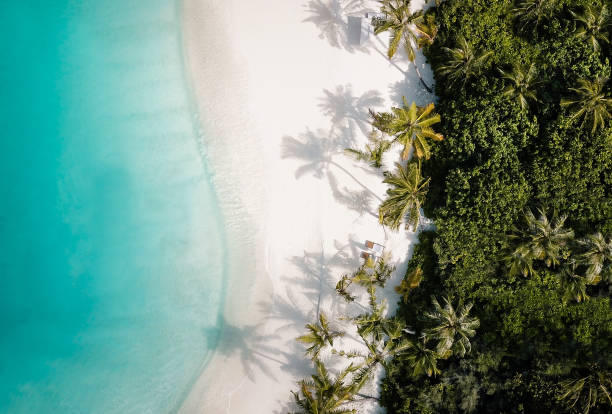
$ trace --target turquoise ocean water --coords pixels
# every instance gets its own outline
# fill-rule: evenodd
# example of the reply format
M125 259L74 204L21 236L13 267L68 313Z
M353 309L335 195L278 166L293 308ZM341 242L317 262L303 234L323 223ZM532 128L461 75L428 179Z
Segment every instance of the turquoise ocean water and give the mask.
M210 355L219 330L220 311L224 293L224 234L210 177L206 169L204 149L199 140L182 59L179 3L173 0L3 0L0 9L0 413L174 413Z

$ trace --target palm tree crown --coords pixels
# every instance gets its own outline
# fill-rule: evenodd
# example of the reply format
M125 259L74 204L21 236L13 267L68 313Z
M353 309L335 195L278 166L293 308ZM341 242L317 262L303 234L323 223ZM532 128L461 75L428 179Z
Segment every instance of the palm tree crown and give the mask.
M441 306L434 296L432 302L434 306L434 310L425 314L426 316L435 326L425 331L425 336L438 341L437 352L441 357L446 358L453 354L463 357L467 353L471 352L471 347L470 338L474 336L479 325L478 318L468 316L473 304L464 305L460 304L456 310L446 297L444 300L444 307Z
M570 12L573 16L577 24L575 35L579 40L587 40L592 46L594 51L597 51L601 49L601 43L609 43L609 38L608 29L610 25L610 14L606 4L604 4L598 8L587 3L582 13Z
M605 96L604 87L608 79L604 77L599 77L592 81L583 79L578 81L580 87L576 88L570 88L577 96L573 99L561 99L561 107L569 107L573 112L570 118L575 119L583 118L583 123L592 118L593 124L592 132L594 132L600 127L604 127L606 120L611 119L612 103L612 98Z
M430 92L432 92L431 88L424 82L415 62L416 54L415 47L420 49L423 46L432 44L437 33L437 29L432 16L425 16L421 10L414 13L410 12L410 0L381 0L381 17L377 17L373 18L372 23L375 29L374 32L376 35L388 31L390 32L389 44L387 48L387 56L390 60L395 55L399 47L400 43L402 43L408 58L413 64L416 71L424 87Z
M581 262L588 266L586 274L588 282L595 283L601 279L608 279L612 277L612 240L609 236L607 239L599 232L598 232L579 241L580 244L585 247L585 251L581 254Z
M348 148L344 151L348 154L352 156L359 161L365 161L375 168L381 168L383 164L383 159L384 153L392 146L392 141L384 139L383 135L374 130L373 130L368 137L369 143L366 145L364 150L359 150Z
M559 393L558 400L567 401L569 408L580 407L583 414L588 414L590 409L600 404L605 404L612 408L612 372L600 370L594 367L588 375L579 378L566 380L559 383Z
M411 162L405 167L396 162L396 173L387 175L384 182L392 187L387 190L387 197L380 206L379 211L380 222L388 226L392 229L397 230L405 217L406 219L406 228L413 227L415 230L420 220L420 208L425 199L430 179L424 179L421 174L420 168L415 162Z
M531 264L533 260L543 260L548 267L559 264L562 250L573 237L574 235L573 231L563 227L566 216L557 217L551 222L541 210L539 210L540 215L537 219L531 210L527 210L524 216L525 222L525 227L521 229L514 228L514 233L509 236L510 240L516 240L518 245L513 251L508 259L511 264L511 272L515 274L520 271L525 276L532 273ZM514 266L515 271L512 271L512 266Z
M503 94L517 100L521 106L522 109L527 109L528 105L528 99L534 101L538 101L534 88L539 82L536 81L536 69L533 63L528 67L514 66L512 72L505 72L499 68L503 78L509 81L509 85L503 90Z
M423 374L425 374L430 377L438 375L441 371L437 366L437 361L439 357L438 353L434 350L428 348L424 338L421 340L410 343L405 353L405 357L412 367L413 371L411 376L418 377Z
M318 323L308 324L306 326L308 333L297 338L298 341L306 345L310 345L306 350L306 354L316 358L324 347L328 344L332 346L335 338L345 335L342 332L331 330L327 319L324 313L322 311L319 315L319 319Z
M478 54L474 50L471 44L462 36L458 40L458 46L452 49L444 47L442 48L447 54L447 63L437 68L438 72L442 75L446 75L451 82L455 82L461 80L464 84L469 78L478 74L481 70L486 61L493 53L492 51Z
M414 102L409 106L404 96L402 108L392 107L392 112L382 112L378 113L370 111L373 120L372 125L379 130L390 135L394 136L394 140L403 145L402 158L407 159L409 154L410 148L414 148L415 153L418 158L422 158L429 159L431 152L428 140L440 141L443 140L442 134L437 133L433 130L432 126L442 121L440 115L434 112L435 108L433 102L424 107L420 107Z
M316 374L312 375L312 380L302 380L298 383L300 388L298 392L292 392L296 404L301 410L294 414L353 414L357 412L347 406L354 400L355 394L359 391L360 385L347 381L347 376L356 370L352 365L342 371L334 378L331 376L326 368L320 360L316 359L315 362Z
M563 301L566 302L573 300L577 302L583 302L589 298L586 291L587 279L583 276L577 273L577 267L575 263L566 264L557 275L560 282L563 295Z
M550 17L556 5L557 0L521 0L513 10L513 13L518 22L519 30L524 32L530 29L536 29L545 19Z

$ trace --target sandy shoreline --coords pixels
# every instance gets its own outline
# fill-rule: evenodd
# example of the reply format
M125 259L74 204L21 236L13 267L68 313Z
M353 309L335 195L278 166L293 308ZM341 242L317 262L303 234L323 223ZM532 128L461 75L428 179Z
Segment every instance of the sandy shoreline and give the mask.
M342 274L356 268L365 239L384 243L394 254L394 262L404 263L416 238L414 233L389 233L377 224L376 208L385 191L380 174L343 156L342 148L362 144L368 131L367 108L382 109L402 98L398 90L421 105L433 99L419 84L412 67L401 59L391 64L380 54L385 45L373 36L362 47L351 44L346 37L346 15L360 15L376 6L376 1L250 1L183 0L184 48L201 119L202 135L224 218L228 241L228 294L225 311L225 328L216 353L179 411L185 413L284 413L296 380L309 374L309 363L302 356L303 350L294 340L319 309L332 316L350 311L334 296L333 287ZM392 291L403 269L400 265L387 290ZM420 69L431 83L431 74L425 66ZM397 300L389 293L391 304Z

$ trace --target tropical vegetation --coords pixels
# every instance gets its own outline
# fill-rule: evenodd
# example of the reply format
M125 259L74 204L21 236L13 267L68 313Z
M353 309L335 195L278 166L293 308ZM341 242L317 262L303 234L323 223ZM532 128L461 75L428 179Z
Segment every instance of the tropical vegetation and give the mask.
M384 171L382 155L396 144L403 148L394 170L382 172L389 191L379 207L380 222L391 230L415 230L422 212L435 223L432 229L421 232L403 279L394 290L400 295L397 312L389 316L385 302L377 299L377 290L385 286L393 270L384 262L367 261L352 274L339 277L337 293L362 313L344 319L361 345L358 350L346 350L342 341L331 343L318 332L317 355L307 350L317 371L321 351L347 361L338 372L341 383L328 411L304 409L303 413L358 411L363 387L375 380L377 370L384 370L381 396L373 396L388 413L610 413L612 404L612 165L610 5L608 0L441 0L426 12L412 13L409 0L382 1L376 33L391 32L388 55L391 59L402 42L410 57L410 48L421 48L434 71L437 103L424 106L404 101L402 107L370 114L377 139L357 157ZM305 390L314 400L320 399L314 388L330 389L333 378ZM427 30L420 31L417 22L427 22ZM304 405L304 389L296 394ZM385 148L376 147L384 140Z

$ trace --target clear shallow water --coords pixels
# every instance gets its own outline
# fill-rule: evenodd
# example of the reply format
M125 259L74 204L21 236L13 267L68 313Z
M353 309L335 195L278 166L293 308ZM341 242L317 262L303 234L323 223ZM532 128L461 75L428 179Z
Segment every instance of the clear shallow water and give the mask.
M184 398L214 346L219 330L220 311L224 289L224 236L214 194L198 140L183 69L178 8L174 0L4 0L0 6L0 186L0 413L172 413Z

